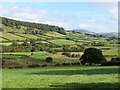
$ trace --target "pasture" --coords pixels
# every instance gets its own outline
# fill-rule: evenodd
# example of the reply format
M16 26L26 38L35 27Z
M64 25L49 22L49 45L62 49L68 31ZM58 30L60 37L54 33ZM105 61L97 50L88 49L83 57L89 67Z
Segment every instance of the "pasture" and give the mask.
M47 52L43 51L39 51L39 52L11 52L13 53L9 52L1 53L3 59L5 59L6 63L8 61L16 63L14 62L18 63L17 64L12 65L18 67L18 65L19 63L19 66L23 66L24 67L23 65L32 64L48 64L46 65L50 64L45 62L47 61L45 61L48 56L49 58L49 56L53 58L53 63L49 63L52 65L54 65L56 63L66 63L70 62L68 63L72 62L70 63L74 62L73 63L80 61L79 60L78 58L73 58L62 55L60 54L62 53L54 54ZM8 67L11 67L11 64L7 64L4 66ZM30 54L32 53L33 55Z
M58 32L50 32L48 33L49 32L45 33L47 35L52 37L61 38L65 38L65 35L57 33Z
M24 34L16 34L18 35L25 38L31 39L35 39L40 38L36 36L31 34L26 34L28 35Z
M2 87L5 88L117 88L118 86L118 67L116 66L90 66L92 67L88 66L55 66L57 67L52 67L36 68L32 69L28 68L24 69L3 69L2 72L3 77L2 78Z
M76 42L69 40L61 39L58 39L54 40L49 40L49 42L50 42L57 45L66 45L75 44Z
M3 37L9 40L25 40L25 38L17 36L11 33L8 33L2 32L1 36L2 34L2 38ZM1 33L1 32L0 31L0 33Z

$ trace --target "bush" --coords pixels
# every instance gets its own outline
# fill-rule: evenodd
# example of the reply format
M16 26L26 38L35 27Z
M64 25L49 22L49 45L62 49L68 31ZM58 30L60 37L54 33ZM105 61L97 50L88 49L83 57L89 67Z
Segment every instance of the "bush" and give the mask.
M47 57L46 60L46 62L53 62L53 58L51 57Z

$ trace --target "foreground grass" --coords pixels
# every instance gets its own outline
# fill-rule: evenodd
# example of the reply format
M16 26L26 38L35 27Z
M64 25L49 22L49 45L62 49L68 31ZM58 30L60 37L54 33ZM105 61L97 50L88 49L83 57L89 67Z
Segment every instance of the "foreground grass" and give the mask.
M95 88L99 87L102 88L113 88L117 87L118 83L118 68L117 66L113 66L105 67L107 66L101 67L102 66L97 67L93 66L92 67L86 66L66 66L62 67L47 67L43 68L25 69L10 69L12 70L7 69L3 69L3 76L2 87L5 88L84 88L82 87L90 88L88 87Z

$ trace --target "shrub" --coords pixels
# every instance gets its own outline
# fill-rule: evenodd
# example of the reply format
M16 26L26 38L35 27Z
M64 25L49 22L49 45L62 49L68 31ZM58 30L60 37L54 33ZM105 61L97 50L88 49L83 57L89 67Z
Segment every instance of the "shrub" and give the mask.
M46 60L46 62L53 62L53 58L51 57L47 57Z

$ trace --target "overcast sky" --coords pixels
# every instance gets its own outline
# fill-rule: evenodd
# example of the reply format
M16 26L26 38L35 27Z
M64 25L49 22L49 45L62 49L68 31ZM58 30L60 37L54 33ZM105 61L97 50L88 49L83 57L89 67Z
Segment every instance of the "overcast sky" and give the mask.
M63 27L67 30L79 29L83 29L95 32L118 32L118 3L108 2L99 2L101 3L95 2L58 2L54 3L56 2L2 2L0 5L0 16L2 16L12 18L14 19L27 21L43 23L47 24L56 25L62 27Z

